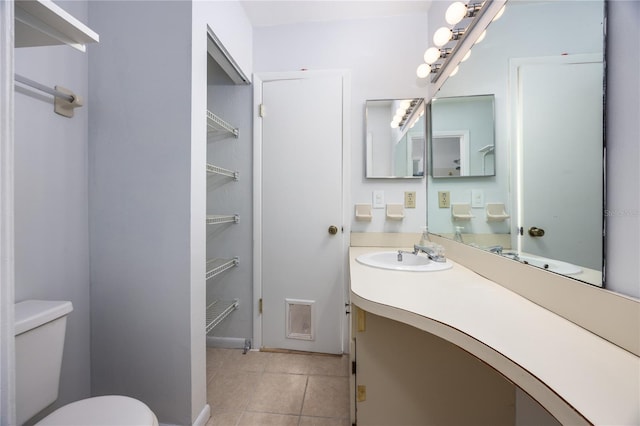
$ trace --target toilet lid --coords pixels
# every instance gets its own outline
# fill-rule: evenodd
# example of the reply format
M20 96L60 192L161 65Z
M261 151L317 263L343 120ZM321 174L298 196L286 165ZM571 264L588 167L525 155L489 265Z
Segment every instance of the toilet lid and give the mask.
M36 424L40 426L153 426L158 426L156 415L143 403L133 398L122 396L100 396L74 402L60 408L52 413Z

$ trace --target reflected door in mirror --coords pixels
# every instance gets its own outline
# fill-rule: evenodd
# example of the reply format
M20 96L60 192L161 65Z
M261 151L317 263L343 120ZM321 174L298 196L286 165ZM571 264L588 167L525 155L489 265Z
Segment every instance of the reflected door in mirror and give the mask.
M600 270L602 259L602 141L603 135L602 118L602 58L585 56L568 56L520 64L517 71L519 89L517 102L520 106L519 114L516 118L520 132L520 182L522 207L520 211L520 224L526 231L520 236L522 252L561 260L594 270ZM535 227L545 229L544 236L531 236L526 230ZM551 98L547 92L556 94Z
M459 97L437 98L432 100L430 109L431 125L431 169L433 178L454 177L495 176L495 158L493 154L495 149L494 99L494 95L480 95Z

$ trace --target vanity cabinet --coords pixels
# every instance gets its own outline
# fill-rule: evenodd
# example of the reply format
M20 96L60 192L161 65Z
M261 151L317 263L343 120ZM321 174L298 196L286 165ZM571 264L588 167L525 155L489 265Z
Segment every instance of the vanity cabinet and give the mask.
M486 425L513 425L515 417L515 386L492 368L461 348L434 335L397 321L369 313L352 304L352 383L353 387L352 413L358 426L399 424L408 425L459 425L463 424Z
M231 300L222 300L215 297L209 297L209 293L215 295L215 277L239 265L239 258L231 254L226 257L210 257L207 253L206 270L207 292L206 323L205 331L208 334L239 306L239 299L235 298ZM223 143L228 139L238 138L239 130L212 112L207 110L207 132L209 141L225 139ZM240 222L239 214L232 214L228 212L207 212L206 222L208 236L211 227L225 226L226 223L234 225ZM207 179L211 176L221 178L217 186L222 186L239 180L239 172L208 163L207 164ZM213 192L207 194L215 194Z

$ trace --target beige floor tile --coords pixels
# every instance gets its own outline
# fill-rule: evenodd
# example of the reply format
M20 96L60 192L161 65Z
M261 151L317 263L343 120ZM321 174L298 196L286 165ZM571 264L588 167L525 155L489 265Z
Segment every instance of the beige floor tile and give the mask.
M242 411L232 411L230 412L223 412L213 413L209 420L206 424L206 426L236 426L242 414Z
M254 372L263 372L272 354L270 353L254 351L250 351L243 355L243 350L237 349L238 350L233 350L223 359L222 368L226 370L251 371Z
M206 360L207 368L220 368L224 360L230 354L230 350L226 349L216 348L209 348L209 346L206 350Z
M347 377L315 376L309 376L309 378L302 411L302 415L309 416L344 418L349 418L349 382Z
M257 387L247 407L247 410L259 412L267 412L281 414L290 414L299 415L301 410L307 380L307 376L291 374L286 374L264 373L258 383L253 385Z
M348 355L338 356L310 355L308 374L313 375L324 375L346 377L348 376Z
M272 353L264 372L275 373L304 374L308 374L310 367L311 357L310 355L296 354Z
M237 426L297 426L299 421L299 416L268 413L260 413L245 411L239 421Z
M261 374L255 372L229 371L218 368L214 373L207 386L207 399L213 412L241 411L245 409L254 392L256 385L260 380Z
M350 420L346 418L344 419L337 418L317 417L301 416L299 426L351 426Z

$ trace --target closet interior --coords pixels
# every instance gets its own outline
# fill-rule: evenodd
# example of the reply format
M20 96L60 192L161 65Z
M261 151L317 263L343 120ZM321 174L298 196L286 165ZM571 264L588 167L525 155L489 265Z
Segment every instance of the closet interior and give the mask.
M251 89L247 79L233 67L233 62L210 34L207 67L207 231L206 246L207 253L206 278L206 321L207 347L243 348L247 351L251 346L252 328L252 257L251 166Z

